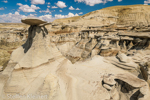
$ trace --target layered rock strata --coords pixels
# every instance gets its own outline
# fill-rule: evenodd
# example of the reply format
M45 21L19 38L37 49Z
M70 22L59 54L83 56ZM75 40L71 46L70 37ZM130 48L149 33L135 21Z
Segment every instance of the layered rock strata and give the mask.
M96 39L92 38L89 38L87 33L81 34L83 36L76 35L77 38L72 40L61 37L61 39L56 36L49 37L48 32L45 26L40 26L40 24L36 25L31 25L28 31L28 38L25 44L15 50L12 54L9 62L5 70L0 73L0 100L8 100L11 98L18 100L36 99L53 100L114 100L131 100L129 99L138 100L149 100L150 92L148 83L144 80L138 78L139 74L135 75L125 70L114 65L108 60L98 55L93 56L92 58L88 56L91 52L100 46ZM66 53L74 55L72 56L80 55L84 61L79 61L73 64L68 59ZM118 54L118 59L124 63L128 63L130 61L127 59L122 59L126 55ZM67 50L63 52L63 49L58 45L64 45L62 47L66 46ZM121 88L130 88L125 91L122 91ZM64 44L63 41L68 41L68 44ZM76 44L80 36L81 40ZM71 50L73 52L68 52L67 49ZM72 44L72 49L68 48ZM137 64L131 61L136 66ZM70 34L70 36L76 34ZM135 67L132 64L131 67ZM137 69L137 67L134 68Z

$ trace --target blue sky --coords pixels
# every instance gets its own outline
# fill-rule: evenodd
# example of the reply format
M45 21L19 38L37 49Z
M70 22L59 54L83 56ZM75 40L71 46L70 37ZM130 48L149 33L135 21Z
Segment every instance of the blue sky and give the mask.
M147 5L150 4L150 0L0 0L0 23L7 22L20 22L21 18L28 17L36 17L40 18L49 22L59 18L65 18L70 17L83 15L89 12L112 6L121 5L130 5L139 4L143 4Z

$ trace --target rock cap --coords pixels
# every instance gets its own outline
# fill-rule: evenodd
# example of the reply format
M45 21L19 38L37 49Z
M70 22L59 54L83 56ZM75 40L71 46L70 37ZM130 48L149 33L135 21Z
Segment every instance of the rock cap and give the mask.
M21 22L29 25L35 25L46 24L47 22L38 18L34 18L28 17L29 18L25 18L21 19Z

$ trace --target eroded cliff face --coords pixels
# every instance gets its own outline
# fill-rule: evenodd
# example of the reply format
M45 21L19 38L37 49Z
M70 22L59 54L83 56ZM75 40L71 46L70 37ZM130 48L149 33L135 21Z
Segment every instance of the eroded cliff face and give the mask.
M59 19L53 22L53 23L57 23L57 25L64 24L64 26L65 26L65 24L67 29L72 28L73 30L73 26L75 30L85 29L89 27L103 27L103 26L107 28L107 27L115 25L114 26L114 28L127 29L128 26L128 29L132 28L136 30L142 31L143 27L149 30L150 21L149 16L150 18L150 14L148 8L149 10L150 6L146 5L132 5L130 6L115 6L102 9L91 12L79 17L72 18L66 19ZM67 19L68 21L68 22L66 21ZM62 30L66 28L64 27L64 28ZM145 29L143 30L147 31Z
M62 54L73 63L75 63L79 61L85 61L96 55L100 55L106 58L108 62L118 67L128 71L137 76L141 77L149 83L150 78L149 80L150 75L149 71L150 53L150 36L149 29L150 31L149 15L148 8L150 8L149 6L140 5L136 5L134 6L123 6L113 7L107 8L89 13L71 22L68 22L66 26L64 25L60 28L59 32L65 33L66 31L66 34L62 34L53 36L52 38L57 47ZM140 73L136 71L139 69ZM54 34L58 34L56 30L56 33ZM70 30L73 29L75 30Z
M82 16L71 22L67 23L67 26L63 25L59 31L64 32L64 34L57 35L58 31L54 32L56 35L52 37L53 43L54 41L58 48L62 53L65 56L74 63L77 61L86 59L95 55L98 55L106 57L112 56L116 56L117 55L119 51L126 54L128 56L133 56L139 52L144 50L145 54L149 54L150 46L150 36L149 29L150 31L149 15L148 8L150 8L150 6L142 5L135 5L131 6L117 6L113 7L105 8L101 10L94 11ZM58 21L62 22L63 18L62 20L58 20L56 21L58 26L59 26ZM144 62L148 62L150 61L146 59ZM74 31L70 29L73 29L74 26ZM71 17L70 19L67 20L71 20ZM73 17L72 20L74 19ZM53 30L53 25L52 28Z
M26 41L28 32L28 27L30 26L20 23L1 23L0 26L0 41L4 41L10 43L18 42L25 41Z
M28 25L27 25L20 23L0 23L0 66L2 66L2 70L6 67L8 62L10 58L10 56L13 51L14 50L20 46L20 45L24 44L27 38L28 34Z
M95 55L100 55L106 57L112 56L116 56L118 53L120 51L124 53L128 56L133 56L140 51L144 51L143 50L148 53L149 53L150 47L150 33L148 32L133 32L130 30L131 31L119 32L120 31L111 32L103 30L93 29L86 29L88 30L83 30L79 33L72 33L61 35L52 36L52 40L56 45L58 48L62 53L65 56L73 62L73 63L79 60L83 60L89 57L91 57Z
M69 31L71 30L66 30L64 25L59 24L55 24L44 26L38 24L41 23L47 23L43 21L38 19L33 20L39 23L35 26L31 18L24 19L24 23L30 20L31 25L28 31L28 35L26 43L21 46L12 52L9 62L7 66L4 70L0 72L0 100L8 100L13 97L16 100L38 99L51 100L150 100L150 63L150 44L149 23L143 20L139 21L138 19L132 21L138 23L143 22L142 26L139 26L139 24L133 24L129 19L125 17L125 23L119 20L121 19L120 14L122 13L128 16L129 12L135 12L146 11L148 6L128 6L126 7L115 7L115 9L109 8L97 11L92 12L81 17L75 20L68 25L67 28L74 27L75 24L77 30L79 26L81 26L79 30ZM59 32L54 29L53 25L56 27L58 25L57 29ZM64 34L55 34L61 32ZM53 29L50 31L49 27ZM111 19L111 22L107 19ZM112 11L112 13L108 12ZM58 27L60 27L60 31ZM51 34L48 33L55 33Z

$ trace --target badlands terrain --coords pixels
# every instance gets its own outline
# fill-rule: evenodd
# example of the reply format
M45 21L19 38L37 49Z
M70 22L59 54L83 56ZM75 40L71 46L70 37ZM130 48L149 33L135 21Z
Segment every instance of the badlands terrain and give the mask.
M118 6L110 7L91 12L81 16L63 19L58 19L50 23L44 21L36 18L30 18L20 19L23 23L0 23L0 100L50 100L150 100L150 11L149 13L150 6L146 5L131 5L129 6Z

